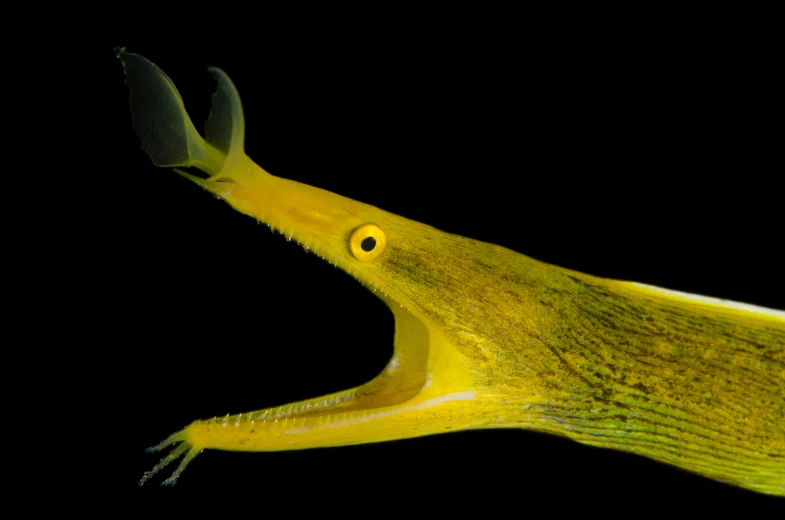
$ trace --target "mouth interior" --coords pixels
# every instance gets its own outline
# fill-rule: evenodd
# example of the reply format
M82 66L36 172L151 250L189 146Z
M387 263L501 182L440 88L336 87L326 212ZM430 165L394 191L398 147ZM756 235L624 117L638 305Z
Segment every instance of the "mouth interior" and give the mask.
M291 416L304 417L365 410L395 406L414 398L426 385L429 348L429 332L425 324L413 314L388 296L377 293L393 313L395 322L394 349L392 357L382 371L369 381L354 388L281 406L277 411L282 416ZM176 172L193 180L220 183L231 183L235 182L232 178L220 175L211 176L196 168L175 168ZM367 348L377 348L372 343Z
M429 350L428 331L424 323L398 304L385 298L385 302L394 311L395 323L394 354L384 369L375 377L366 383L351 389L283 406L278 413L282 416L308 417L369 410L396 406L412 399L422 391L428 379L427 363Z

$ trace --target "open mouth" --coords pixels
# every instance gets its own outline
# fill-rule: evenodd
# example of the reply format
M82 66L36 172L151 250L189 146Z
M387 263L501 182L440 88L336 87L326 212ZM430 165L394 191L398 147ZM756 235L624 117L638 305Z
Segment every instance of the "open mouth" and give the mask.
M197 132L172 81L159 69L143 57L117 50L124 65L131 94L131 114L144 149L156 165L170 168L226 201L237 210L264 223L359 280L386 303L395 316L394 354L381 373L370 381L355 388L281 406L235 415L196 421L149 450L156 451L175 444L176 448L140 480L140 485L178 457L185 455L179 466L163 484L173 484L189 462L205 448L247 451L276 451L366 443L411 437L470 427L478 421L468 402L474 399L473 380L464 360L454 354L448 341L407 307L406 296L390 288L394 279L382 267L396 237L393 222L406 226L406 220L365 204L320 189L270 175L244 155L244 119L238 93L229 78L219 69L210 69L218 83L206 129L206 140ZM194 174L189 168L193 166L205 174Z
M394 428L396 417L402 409L416 411L423 401L416 398L430 383L431 379L428 374L428 331L424 323L392 300L386 299L388 305L395 310L395 325L394 354L384 369L372 380L355 388L280 406L250 412L195 421L185 429L170 436L159 444L148 449L152 453L176 444L174 449L139 480L142 485L171 462L185 455L178 467L162 484L173 485L190 461L205 448L262 451L298 449L320 446L343 445L355 435L359 442L372 442L379 440L373 435L366 440L361 439L365 423L373 422L384 427L385 419L390 420ZM277 431L275 435L265 435L265 430Z

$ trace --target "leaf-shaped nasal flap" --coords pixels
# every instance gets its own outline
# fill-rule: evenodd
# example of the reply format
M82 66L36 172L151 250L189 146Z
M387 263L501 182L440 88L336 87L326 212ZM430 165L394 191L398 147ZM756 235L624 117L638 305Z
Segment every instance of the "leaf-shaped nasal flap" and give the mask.
M216 92L212 95L211 112L205 126L207 144L222 152L226 156L224 162L219 170L225 170L230 171L244 155L244 116L238 91L230 79L222 70L211 66L209 70L218 83Z
M117 49L118 58L122 61L126 75L126 82L131 92L130 101L133 125L141 140L141 146L149 155L154 164L161 167L190 166L204 161L204 142L188 116L179 93L170 78L154 64L141 56L127 52L123 49Z

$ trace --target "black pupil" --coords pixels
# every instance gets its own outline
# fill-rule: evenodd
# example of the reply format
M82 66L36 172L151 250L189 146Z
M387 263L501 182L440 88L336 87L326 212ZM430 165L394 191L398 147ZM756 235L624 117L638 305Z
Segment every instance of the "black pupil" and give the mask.
M376 244L376 239L373 237L366 237L361 243L361 247L364 251L369 252L373 250L375 248Z

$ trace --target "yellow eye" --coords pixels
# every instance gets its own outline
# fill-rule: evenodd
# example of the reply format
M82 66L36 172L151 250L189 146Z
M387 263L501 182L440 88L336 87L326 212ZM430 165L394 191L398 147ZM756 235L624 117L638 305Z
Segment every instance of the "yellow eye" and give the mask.
M366 224L354 230L349 239L349 246L352 253L357 259L364 261L372 261L380 257L386 248L387 242L385 233L377 226L373 224Z

